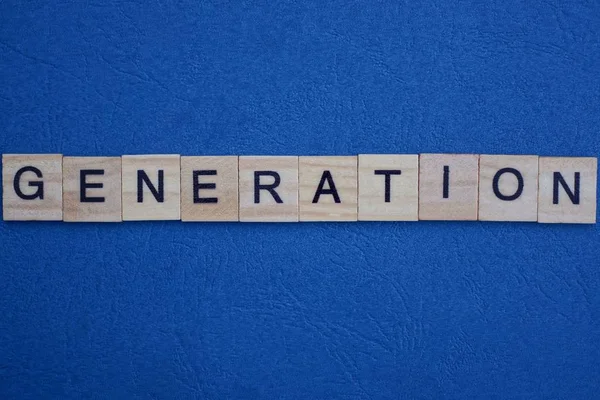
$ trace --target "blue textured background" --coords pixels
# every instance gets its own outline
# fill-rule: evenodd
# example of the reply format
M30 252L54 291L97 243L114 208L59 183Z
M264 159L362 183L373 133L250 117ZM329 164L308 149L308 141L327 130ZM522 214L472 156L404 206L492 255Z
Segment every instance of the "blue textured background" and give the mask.
M160 222L115 224L0 223L0 398L103 398L107 399L222 398L242 399L359 398L553 398L574 399L597 398L600 388L600 232L597 226L554 226L512 223L405 223L193 224ZM600 152L600 3L596 1L519 1L359 2L228 2L16 1L0 1L0 153L61 152L68 155L114 155L143 153L220 154L324 154L456 152L594 156Z

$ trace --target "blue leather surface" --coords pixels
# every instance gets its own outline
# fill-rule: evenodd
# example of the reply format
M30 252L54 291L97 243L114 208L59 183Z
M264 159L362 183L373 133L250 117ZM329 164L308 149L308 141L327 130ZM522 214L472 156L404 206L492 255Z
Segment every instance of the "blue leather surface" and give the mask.
M389 398L458 399L487 398L596 399L600 388L600 234L597 226L551 226L515 223L354 223L242 224L125 223L116 225L0 222L0 398L211 399ZM61 152L68 155L112 155L149 153L212 154L327 154L453 152L594 156L600 151L600 2L516 0L413 2L169 2L5 1L0 2L0 153Z

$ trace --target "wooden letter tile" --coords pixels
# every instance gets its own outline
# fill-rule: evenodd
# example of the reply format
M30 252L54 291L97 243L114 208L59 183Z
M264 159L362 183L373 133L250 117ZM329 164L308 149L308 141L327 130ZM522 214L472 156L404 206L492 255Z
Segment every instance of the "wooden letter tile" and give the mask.
M419 186L419 220L478 220L478 184L479 170L478 166L479 156L468 154L421 154L419 168L420 181Z
M479 193L479 221L528 221L533 222L537 221L538 175L538 156L487 155L480 155Z
M539 157L539 189L538 222L543 223L581 223L592 224L596 222L597 162L597 158L550 157Z
M358 189L357 156L305 156L300 158L299 164L300 194L300 221L357 221L358 211L358 202L357 193Z
M241 222L298 222L298 156L239 156L239 217Z
M124 221L143 220L180 220L180 155L131 155L122 157L122 204Z
M238 210L238 156L195 156L193 157L181 157L181 221L239 221Z
M418 175L419 155L389 155L359 155L358 161L359 175L359 194L358 219L362 221L418 221Z
M63 214L62 209L63 205L62 196L62 155L51 154L45 155L30 155L4 154L2 158L3 172L3 219L7 221L13 220L26 221L61 221Z
M63 157L63 205L64 221L71 222L118 222L122 221L121 210L121 157Z

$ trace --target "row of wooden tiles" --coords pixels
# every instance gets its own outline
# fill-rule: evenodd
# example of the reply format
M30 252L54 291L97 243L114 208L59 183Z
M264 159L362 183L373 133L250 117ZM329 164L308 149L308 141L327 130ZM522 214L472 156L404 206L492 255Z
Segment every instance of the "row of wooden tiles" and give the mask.
M592 157L555 157L455 154L326 156L208 156L148 155L113 157L64 157L60 155L26 155L6 154L2 156L3 172L3 220L62 220L72 222L110 222L148 220L275 222L318 221L401 221L434 220L535 221L547 223L596 223L597 159Z

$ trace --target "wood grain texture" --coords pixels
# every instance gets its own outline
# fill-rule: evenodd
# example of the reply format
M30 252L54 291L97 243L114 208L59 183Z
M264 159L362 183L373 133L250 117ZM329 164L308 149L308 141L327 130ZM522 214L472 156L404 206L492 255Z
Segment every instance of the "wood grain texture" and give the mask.
M239 219L243 222L298 222L298 156L239 156ZM277 173L280 179L279 185L273 189L282 203L277 202L275 197L267 190L258 190L258 203L255 202L255 171L267 171ZM264 175L258 178L260 184L275 184L275 177Z
M63 217L65 222L122 222L121 191L121 157L63 157ZM103 202L81 202L81 170L93 170L102 171L103 175L95 174L86 176L85 182L92 184L102 184L102 188L85 188L85 196L103 198Z
M143 220L180 220L180 155L128 155L122 157L122 204L124 221ZM160 202L154 197L146 184L143 185L143 202L138 202L138 192L137 188L138 176L138 170L144 171L154 186L158 191L159 175L159 170L163 170L164 182L164 201Z
M421 154L419 163L419 220L478 220L478 181L479 173L478 168L479 156L470 154ZM444 170L445 165L449 168L448 178L448 197L444 198L443 194Z
M537 221L538 183L538 156L494 155L480 155L479 184L479 221L524 221L533 222ZM495 193L494 186L495 181L498 194Z
M597 169L597 157L540 157L539 164L538 223L571 223L592 224L596 223ZM560 173L572 195L576 195L575 178L577 173L579 177L579 204L574 204L564 187L560 184L557 185L557 198L558 204L554 204L555 172Z
M302 156L299 161L300 199L300 221L357 221L358 215L358 169L356 156ZM318 188L325 171L329 171L338 194L340 202L336 203L333 195L325 194L320 196L317 203L313 202ZM331 189L329 185L325 184L324 189Z
M418 173L419 155L401 155L387 154L385 155L359 155L358 160L359 181L358 188L358 219L362 221L418 221L418 184L419 178ZM384 171L396 171L389 175L389 202L386 202L385 192L386 176L380 173ZM379 170L379 174L374 173Z
M193 157L181 157L181 221L239 221L238 176L238 156L195 156ZM194 171L208 171L216 175L199 175L196 179L199 184L215 184L214 189L202 188L195 194L194 185ZM217 202L194 202L194 196L201 198L214 198Z
M46 154L42 155L30 154L4 154L2 158L3 198L3 220L8 221L61 221L63 216L62 185L62 154ZM43 188L43 198L37 198L29 200L20 198L15 191L14 184L15 176L20 169L28 166L36 168L43 175L39 178L34 171L25 172L21 175L19 188L24 195L33 195L38 190L38 186L30 186L29 183L42 182Z

